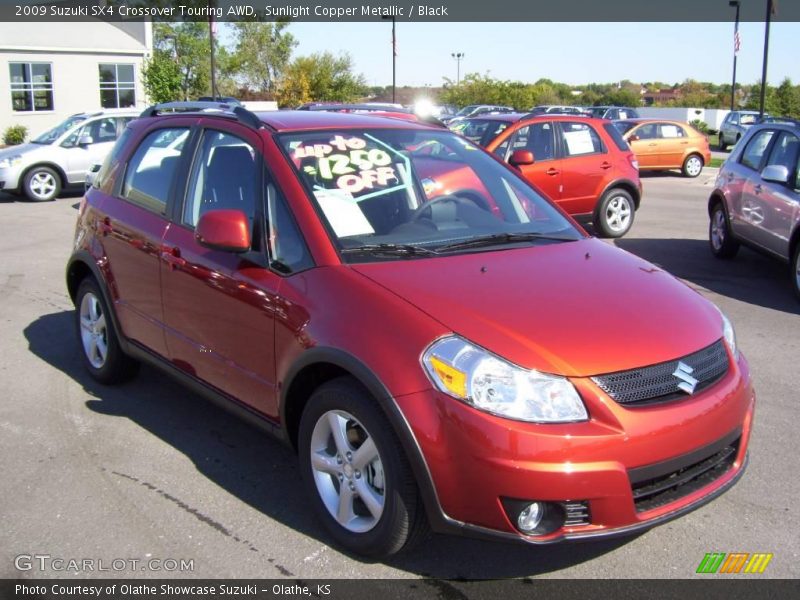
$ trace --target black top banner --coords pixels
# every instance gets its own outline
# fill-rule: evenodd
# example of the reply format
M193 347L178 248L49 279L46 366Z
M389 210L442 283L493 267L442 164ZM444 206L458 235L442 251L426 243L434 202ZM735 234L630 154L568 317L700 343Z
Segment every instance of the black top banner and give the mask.
M151 19L155 21L236 21L243 20L266 21L288 20L295 21L340 22L372 21L382 19L428 22L723 22L733 21L734 11L727 0L420 0L274 0L69 0L65 1L19 0L0 0L0 21L89 21L93 19L116 21ZM772 21L800 22L800 0L740 0L740 21L766 21L768 12Z

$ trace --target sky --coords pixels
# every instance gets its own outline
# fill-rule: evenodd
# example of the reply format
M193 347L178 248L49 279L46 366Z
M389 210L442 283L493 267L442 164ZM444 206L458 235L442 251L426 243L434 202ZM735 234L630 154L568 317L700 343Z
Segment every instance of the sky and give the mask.
M460 74L477 72L497 78L530 82L543 78L570 84L607 83L628 79L634 82L660 81L673 84L689 78L716 83L730 83L732 74L733 48L733 21L720 23L397 23L397 86L441 86L445 76L455 80L457 64L450 54L464 52ZM292 23L289 29L299 42L295 56L327 51L349 53L353 58L356 72L363 74L368 85L390 85L392 78L391 22L374 23ZM770 84L777 85L787 76L800 85L800 23L773 22L771 26L768 77ZM754 83L761 78L765 23L740 23L741 44L737 68L737 83Z

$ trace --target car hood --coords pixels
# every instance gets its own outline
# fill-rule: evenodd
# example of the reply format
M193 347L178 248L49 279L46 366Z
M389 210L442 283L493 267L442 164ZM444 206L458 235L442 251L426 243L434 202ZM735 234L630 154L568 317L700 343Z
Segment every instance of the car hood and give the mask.
M716 308L699 294L658 267L598 239L585 239L573 242L433 258L352 265L355 270L418 307L457 334L521 366L569 376L590 376L635 368L678 358L707 346L722 337L722 320Z
M44 148L49 148L50 145L27 143L6 147L0 151L0 159L8 156L19 155L27 156L33 152L40 151Z

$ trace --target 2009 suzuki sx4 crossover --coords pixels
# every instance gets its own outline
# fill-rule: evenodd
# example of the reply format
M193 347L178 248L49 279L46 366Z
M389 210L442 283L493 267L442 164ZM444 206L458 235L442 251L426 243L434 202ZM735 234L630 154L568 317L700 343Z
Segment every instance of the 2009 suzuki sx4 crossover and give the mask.
M715 306L662 269L586 234L560 209L507 166L466 139L439 128L385 116L292 111L255 114L243 109L181 103L152 107L128 125L81 204L66 284L76 307L77 335L86 367L96 380L109 384L131 377L140 361L156 364L195 390L270 428L298 451L302 478L320 519L339 546L367 556L387 556L417 541L427 529L539 543L637 532L686 513L728 490L744 473L755 398L747 362L737 348L732 325Z

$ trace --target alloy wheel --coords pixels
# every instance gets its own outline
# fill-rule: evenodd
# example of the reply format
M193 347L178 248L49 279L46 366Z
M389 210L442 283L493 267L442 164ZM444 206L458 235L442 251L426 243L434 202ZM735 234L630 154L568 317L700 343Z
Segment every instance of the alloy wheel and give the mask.
M32 194L38 199L43 200L47 200L51 198L57 187L57 183L54 177L51 173L44 171L39 171L32 176L29 184L29 188Z
M383 513L386 499L383 463L373 438L362 424L357 421L353 415L341 410L333 410L323 413L315 424L311 438L310 458L314 481L321 500L332 517L345 529L354 533L363 533L375 528Z
M626 231L630 224L632 209L627 199L622 196L615 196L609 200L605 213L606 213L606 222L611 230L615 232Z
M97 369L101 369L105 365L108 354L108 343L106 319L98 299L91 291L83 296L80 307L80 330L82 345L87 358L92 366Z
M721 250L725 241L726 232L727 224L726 226L725 216L722 209L718 208L714 212L711 225L711 243L714 250L719 251Z

